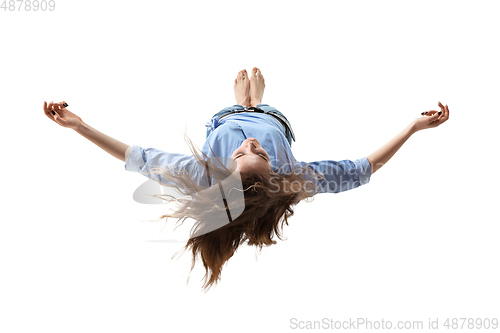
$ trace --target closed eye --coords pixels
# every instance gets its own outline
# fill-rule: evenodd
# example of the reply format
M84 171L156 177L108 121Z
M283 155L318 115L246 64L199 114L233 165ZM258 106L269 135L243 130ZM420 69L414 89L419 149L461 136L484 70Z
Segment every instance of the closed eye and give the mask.
M262 154L258 154L258 155L268 162L269 162L266 157ZM235 160L240 157L246 154L241 153L235 157L234 160Z

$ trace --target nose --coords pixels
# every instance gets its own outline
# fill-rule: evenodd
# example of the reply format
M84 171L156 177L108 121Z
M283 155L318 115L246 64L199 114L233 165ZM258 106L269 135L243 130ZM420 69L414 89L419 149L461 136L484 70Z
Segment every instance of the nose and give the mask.
M249 150L254 151L257 147L256 143L253 141L248 141L246 145L247 150Z

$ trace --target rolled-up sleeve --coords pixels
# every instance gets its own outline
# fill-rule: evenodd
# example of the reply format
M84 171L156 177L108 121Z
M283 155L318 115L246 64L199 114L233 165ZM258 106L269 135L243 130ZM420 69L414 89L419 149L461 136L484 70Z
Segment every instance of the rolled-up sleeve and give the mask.
M316 194L321 193L337 193L350 190L366 184L370 181L371 173L371 166L367 158L363 158L354 160L347 160L337 161L327 160L312 162L300 162L311 168L313 172L320 176L321 179L309 178L313 183L317 185L317 190Z
M151 179L154 179L165 185L170 183L165 180L159 173L151 171L154 168L169 168L173 166L178 171L185 171L189 173L195 181L199 184L201 180L199 178L203 176L193 155L170 153L154 148L147 148L145 149L139 146L133 145L127 158L125 164L125 170L139 173Z

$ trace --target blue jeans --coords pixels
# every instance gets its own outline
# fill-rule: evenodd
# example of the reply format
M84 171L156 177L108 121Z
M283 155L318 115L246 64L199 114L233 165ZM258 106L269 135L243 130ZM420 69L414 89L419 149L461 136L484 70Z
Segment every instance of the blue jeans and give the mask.
M273 116L279 120L284 124L285 130L285 136L291 147L292 143L292 140L295 141L295 136L290 123L284 115L275 108L270 106L267 104L260 104L256 106L260 108L266 113ZM245 108L240 105L232 105L234 106L224 108L213 116L212 119L218 119L222 116L242 110ZM208 137L213 130L212 128L207 128L206 137Z

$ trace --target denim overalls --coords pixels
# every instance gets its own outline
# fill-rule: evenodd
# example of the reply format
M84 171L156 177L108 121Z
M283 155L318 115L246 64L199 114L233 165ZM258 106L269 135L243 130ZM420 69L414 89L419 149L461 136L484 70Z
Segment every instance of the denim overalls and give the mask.
M260 104L255 107L258 109L253 112L257 112L269 114L276 118L285 128L285 136L291 147L292 143L292 140L295 141L295 136L290 123L284 115L275 108L270 106L267 104ZM207 122L205 126L207 127L206 137L208 137L213 130L215 124L223 117L230 114L247 110L252 108L246 108L240 105L232 105L234 106L224 108L213 116L209 122Z

